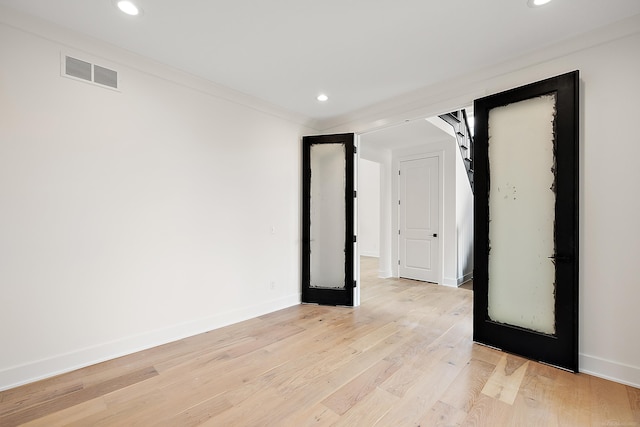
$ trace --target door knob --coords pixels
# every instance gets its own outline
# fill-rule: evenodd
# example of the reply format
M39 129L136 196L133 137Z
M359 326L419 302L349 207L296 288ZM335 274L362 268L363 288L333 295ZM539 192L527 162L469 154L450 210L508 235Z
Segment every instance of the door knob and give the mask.
M434 239L436 237L438 237L437 233L434 233L433 235Z

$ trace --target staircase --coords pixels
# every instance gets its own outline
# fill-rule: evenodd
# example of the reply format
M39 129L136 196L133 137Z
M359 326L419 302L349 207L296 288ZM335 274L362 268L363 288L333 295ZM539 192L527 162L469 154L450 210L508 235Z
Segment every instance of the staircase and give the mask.
M474 191L473 149L473 138L468 123L466 111L463 109L438 116L453 127L454 132L465 167L471 188L472 192Z

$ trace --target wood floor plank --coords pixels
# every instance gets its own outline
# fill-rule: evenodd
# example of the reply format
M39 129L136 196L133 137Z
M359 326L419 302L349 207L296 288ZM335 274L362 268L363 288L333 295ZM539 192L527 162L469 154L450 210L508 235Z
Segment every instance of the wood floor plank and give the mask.
M441 427L447 427L458 426L463 422L467 415L467 413L451 406L441 401L437 401L431 408L425 416L421 420L419 423L420 426Z
M425 371L417 369L409 365L404 365L392 376L379 386L392 395L402 398L405 396L408 390L412 388L417 383L422 380L422 377L425 373Z
M154 366L159 373L161 373L175 367L191 363L195 360L200 360L205 358L210 359L216 359L221 360L230 358L226 351L230 348L255 341L255 337L245 336L236 336L232 337L211 339L206 345L194 348L192 351L182 352L170 358L156 362Z
M510 421L514 425L525 424L529 426L552 427L558 427L559 417L558 408L552 404L554 383L557 377L558 369L530 361L514 402L514 410Z
M107 408L102 398L97 398L70 407L33 420L21 425L25 427L56 427L69 426L70 424L84 420L90 416L104 412Z
M232 408L233 406L224 395L218 395L206 400L198 403L176 414L169 416L164 420L158 424L158 427L171 427L176 426L187 427L198 426L206 422L216 416Z
M494 398L510 405L514 403L527 369L529 365L529 361L509 354L504 354L494 371L487 381L481 392L486 395Z
M398 325L394 322L390 322L371 332L357 339L348 345L359 351L364 351L378 343L391 335L395 334L399 329Z
M398 402L399 398L390 394L379 388L375 388L363 399L359 401L333 425L339 427L366 426L374 426L381 418L385 416L392 407Z
M447 389L441 399L441 401L456 409L468 414L475 403L496 366L481 360L471 359L468 364L460 373L452 384Z
M592 424L599 425L632 426L636 423L628 397L627 387L623 385L595 377L590 377L591 402L593 410L592 419Z
M339 415L320 403L311 406L302 408L298 411L295 411L283 418L280 425L285 426L308 427L323 427L334 426L342 419Z
M459 373L462 369L462 367L442 362L433 366L419 378L421 379L409 388L401 400L379 421L377 425L382 426L403 426L420 425L421 420L426 417L447 388ZM434 387L433 384L438 384L438 387Z
M472 351L472 358L478 360L484 361L495 366L496 366L501 359L503 354L501 351L486 346L478 343L474 343Z
M0 416L5 416L39 404L48 401L57 399L69 394L77 392L84 388L82 381L74 379L66 383L59 384L55 383L48 383L50 384L41 383L39 388L35 388L31 385L29 385L4 392L4 398L0 405Z
M161 392L157 391L138 396L134 394L127 403L119 407L112 407L107 404L106 410L96 412L68 424L69 427L82 427L86 426L99 427L107 427L138 425L146 425L140 423L141 420L146 421L147 425L161 419L161 415L156 414L156 410L165 407L170 403L166 400ZM108 395L103 398L105 400L110 396Z
M512 406L499 400L481 393L471 410L460 425L462 427L486 427L507 426L511 425L509 421L513 413Z
M552 398L553 405L558 408L558 425L562 427L584 426L588 426L592 425L591 418L593 408L591 404L590 385L590 376L582 374L571 374L567 375L565 372L559 371L555 379L553 388L550 391Z
M385 360L382 360L377 363L340 388L321 402L338 414L343 415L350 409L372 392L383 382L398 370L400 366Z
M298 334L304 331L304 329L294 325L287 325L276 328L270 328L260 334L254 339L228 349L224 352L231 358L250 353L256 350L278 341L284 338Z
M75 392L66 394L62 397L50 400L0 418L3 427L18 425L31 421L44 416L85 402L105 395L111 392L145 380L159 374L153 367L148 367L138 371L109 380L97 385L81 389Z
M640 426L640 389L628 386L626 386L631 410L633 414L636 423Z
M347 346L342 351L345 362L332 364L319 369L316 365L312 370L279 388L282 393L295 400L302 399L302 403L316 403L316 399L320 398L318 402L323 400L341 387L384 359L386 355L404 342L403 338L393 335L364 352L359 352Z
M271 426L275 425L273 418L279 416L278 409L285 404L285 400L275 389L266 389L262 393L254 395L248 399L213 417L201 424L203 426Z
M424 370L429 369L431 365L439 363L441 361L454 365L464 365L470 360L471 343L462 332L468 330L465 323L455 323L445 332L430 344L418 355L411 362L414 366Z

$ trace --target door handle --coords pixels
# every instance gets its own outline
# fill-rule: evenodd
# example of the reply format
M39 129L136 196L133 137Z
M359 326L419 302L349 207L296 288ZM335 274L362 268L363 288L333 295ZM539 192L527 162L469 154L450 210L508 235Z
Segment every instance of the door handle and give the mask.
M564 256L552 255L554 256L549 256L548 258L554 261L565 262L571 262L575 259L574 258L573 256Z

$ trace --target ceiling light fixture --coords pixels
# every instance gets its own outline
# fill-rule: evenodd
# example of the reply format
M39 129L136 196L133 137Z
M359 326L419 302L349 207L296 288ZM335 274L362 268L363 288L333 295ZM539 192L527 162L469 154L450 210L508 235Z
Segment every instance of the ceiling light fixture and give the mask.
M317 96L317 100L321 102L324 102L328 100L328 96L325 94L321 94Z
M141 15L142 11L142 9L137 6L132 1L126 0L115 1L116 6L123 12L128 15L132 16L136 16Z
M527 2L528 6L533 8L536 7L542 6L550 2L552 0L528 0Z

